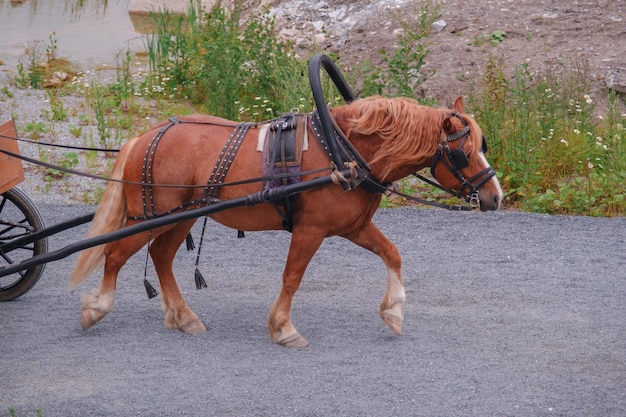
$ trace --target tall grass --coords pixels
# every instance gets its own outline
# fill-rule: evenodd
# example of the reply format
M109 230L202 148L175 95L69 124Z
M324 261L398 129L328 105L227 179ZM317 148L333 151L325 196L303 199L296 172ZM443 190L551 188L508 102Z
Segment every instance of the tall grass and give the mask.
M524 210L554 213L569 213L612 216L626 214L626 154L623 143L626 135L626 115L620 113L619 99L615 93L609 93L606 115L598 114L587 63L579 58L561 65L554 63L542 71L531 72L527 64L517 66L513 76L507 79L502 59L491 57L487 63L483 78L470 98L469 104L491 145L489 158L499 171L501 182L507 194L507 204Z
M203 106L206 112L231 119L262 120L274 117L278 112L301 106L299 98L309 94L306 73L306 63L296 57L290 44L278 40L274 34L274 21L267 12L250 17L244 25L241 21L241 7L238 1L233 9L227 9L218 5L206 12L197 2L191 1L189 15L177 17L166 14L155 16L158 27L158 33L148 38L147 47L152 75L149 81L162 85L161 94L170 97L185 98Z

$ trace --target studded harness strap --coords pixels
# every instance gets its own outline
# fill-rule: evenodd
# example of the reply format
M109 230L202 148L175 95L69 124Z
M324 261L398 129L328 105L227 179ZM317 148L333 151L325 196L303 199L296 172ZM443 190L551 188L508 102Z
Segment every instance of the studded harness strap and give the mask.
M158 215L155 207L153 191L153 166L154 158L158 144L166 132L173 126L179 123L177 118L171 118L170 123L160 129L150 142L146 150L143 161L142 170L142 198L144 210L144 214L146 218L155 217ZM148 211L148 206L150 206L150 211Z
M178 124L187 122L172 117L169 123L158 131L147 146L142 165L142 196L144 216L128 216L128 220L145 220L159 217L194 206L199 206L203 204L213 204L219 202L218 198L220 186L223 182L249 128L256 125L252 123L241 123L235 126L233 131L227 140L215 164L201 198L187 202L163 212L157 212L154 196L153 166L157 148L165 133L172 127Z
M251 126L255 125L252 123L241 123L236 126L226 142L218 157L217 161L207 182L207 186L203 193L203 199L217 198L221 187L219 185L223 183L225 178L246 134Z

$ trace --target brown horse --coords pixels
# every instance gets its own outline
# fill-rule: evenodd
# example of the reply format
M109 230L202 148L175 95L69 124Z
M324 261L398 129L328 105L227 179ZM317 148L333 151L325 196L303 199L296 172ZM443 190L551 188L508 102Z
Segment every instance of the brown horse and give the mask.
M457 99L452 110L423 107L413 100L371 97L330 109L337 125L370 166L372 175L381 182L393 182L430 165L439 183L464 195L470 194L471 185L461 185L468 178L476 182L490 166L484 156L485 144L479 126L470 116L463 114L463 100ZM116 161L111 177L125 182L110 182L87 236L103 234L142 221L147 210L162 213L177 207L188 208L185 203L201 198L203 188L172 188L152 187L148 198L144 187L137 183L146 182L146 159L152 151L149 180L155 184L206 185L213 165L237 123L214 117L197 115L184 118L186 122L171 127L161 136L158 149L149 150L165 123L126 143ZM381 257L387 269L387 285L378 315L395 334L401 334L405 293L401 271L401 257L397 249L371 221L382 196L360 186L346 192L340 185L331 184L302 192L295 203L292 218L292 237L284 271L282 288L270 311L267 323L271 341L290 347L302 347L309 344L297 331L290 318L291 304L308 264L326 237L341 236ZM83 296L82 327L88 329L112 310L118 272L131 256L150 241L149 251L159 278L166 327L192 334L206 330L196 314L188 307L179 290L172 269L174 256L196 219L159 228L86 250L80 255L70 283L76 286L104 261L104 274L100 287ZM249 207L239 207L209 215L217 222L238 230L256 231L283 229L283 218L272 204L264 203ZM261 155L257 148L260 124L251 126L244 136L227 174L228 183L264 176ZM308 148L301 157L302 182L320 175L305 172L329 167L329 156L315 138L315 132L308 124ZM471 191L481 210L496 210L504 197L499 183L493 173ZM224 186L219 189L219 200L228 200L260 191L265 186L260 182L243 183L233 186Z

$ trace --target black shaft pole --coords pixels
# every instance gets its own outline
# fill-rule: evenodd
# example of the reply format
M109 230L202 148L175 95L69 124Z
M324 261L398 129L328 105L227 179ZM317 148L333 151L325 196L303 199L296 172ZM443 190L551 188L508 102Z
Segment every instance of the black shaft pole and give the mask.
M43 228L35 232L27 234L18 238L10 240L4 244L0 245L0 252L7 253L17 248L27 244L32 243L60 232L89 222L93 219L95 213L91 213L52 226Z
M76 252L89 248L117 240L152 229L208 215L217 212L233 208L245 206L253 206L259 204L283 199L310 189L332 184L334 180L332 176L324 176L307 181L264 190L256 193L207 206L161 217L132 225L115 231L87 239L68 245L58 250L41 254L5 267L0 268L0 277L14 273L42 264L62 259ZM350 175L350 170L342 170L341 174L347 179Z

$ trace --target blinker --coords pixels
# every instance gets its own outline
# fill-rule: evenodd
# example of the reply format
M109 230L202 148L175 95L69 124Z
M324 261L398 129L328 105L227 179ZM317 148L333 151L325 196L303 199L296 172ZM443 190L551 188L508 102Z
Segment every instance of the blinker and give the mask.
M462 149L457 149L448 152L448 157L454 168L457 170L463 169L469 166L469 162L465 153Z

